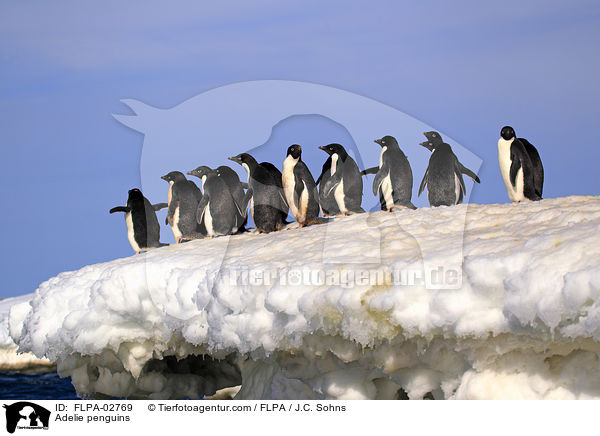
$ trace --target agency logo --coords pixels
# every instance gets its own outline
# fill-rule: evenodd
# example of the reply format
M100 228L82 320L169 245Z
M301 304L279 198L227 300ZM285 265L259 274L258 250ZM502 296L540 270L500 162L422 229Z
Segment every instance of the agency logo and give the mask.
M22 401L9 405L4 405L6 417L6 428L9 433L14 433L16 429L48 429L51 412L43 407L31 402Z

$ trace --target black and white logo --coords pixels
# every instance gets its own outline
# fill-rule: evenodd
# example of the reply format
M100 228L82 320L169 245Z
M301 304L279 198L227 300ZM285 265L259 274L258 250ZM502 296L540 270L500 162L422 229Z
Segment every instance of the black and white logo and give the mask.
M51 412L43 407L31 402L22 401L8 405L4 405L6 417L6 428L9 433L14 433L16 429L48 429L50 416Z

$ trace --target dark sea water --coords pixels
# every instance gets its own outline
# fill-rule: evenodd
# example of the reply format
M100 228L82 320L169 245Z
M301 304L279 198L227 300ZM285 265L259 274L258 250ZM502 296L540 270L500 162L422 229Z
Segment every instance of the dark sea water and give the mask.
M0 372L0 399L42 400L51 400L78 399L78 398L69 378L60 378L56 372Z

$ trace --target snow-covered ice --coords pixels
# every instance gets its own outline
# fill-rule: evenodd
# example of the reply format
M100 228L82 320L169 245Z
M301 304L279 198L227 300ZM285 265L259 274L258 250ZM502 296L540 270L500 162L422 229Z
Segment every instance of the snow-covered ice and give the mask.
M31 353L17 353L17 346L9 334L9 312L13 311L13 319L20 327L24 316L30 309L29 302L35 294L28 294L26 295L0 300L0 371L29 369L35 367L41 367L52 366L51 362L44 358L40 359ZM19 327L16 325L12 327L16 330Z
M61 274L40 285L30 304L10 313L11 334L22 350L55 361L61 376L71 376L79 395L154 398L199 398L229 386L243 385L235 398L298 399L338 399L421 398L429 393L435 398L600 398L600 197L573 197L524 204L468 205L354 215L325 224L261 235L249 234L189 242ZM427 285L423 279L424 268L439 275ZM456 252L465 260L457 271Z

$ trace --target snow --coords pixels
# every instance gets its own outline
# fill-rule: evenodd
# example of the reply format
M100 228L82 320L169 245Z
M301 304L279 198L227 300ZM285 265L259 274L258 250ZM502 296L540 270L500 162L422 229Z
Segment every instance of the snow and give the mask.
M12 313L13 327L16 336L20 335L20 328L25 315L29 312L29 302L32 298L33 294L26 295L0 300L0 371L21 370L49 366L53 364L46 359L40 359L31 353L17 353L17 346L13 340L9 333L11 326L9 326L9 313Z
M11 334L22 350L55 361L60 375L71 376L79 395L86 397L173 398L199 398L226 387L242 385L235 399L361 399L422 398L429 393L436 399L533 398L600 398L600 197L573 196L532 203L492 205L468 205L352 215L324 224L266 234L256 233L194 241L61 274L40 285L29 305L10 313ZM393 271L393 281L376 280ZM442 281L428 277L433 272L446 279Z

